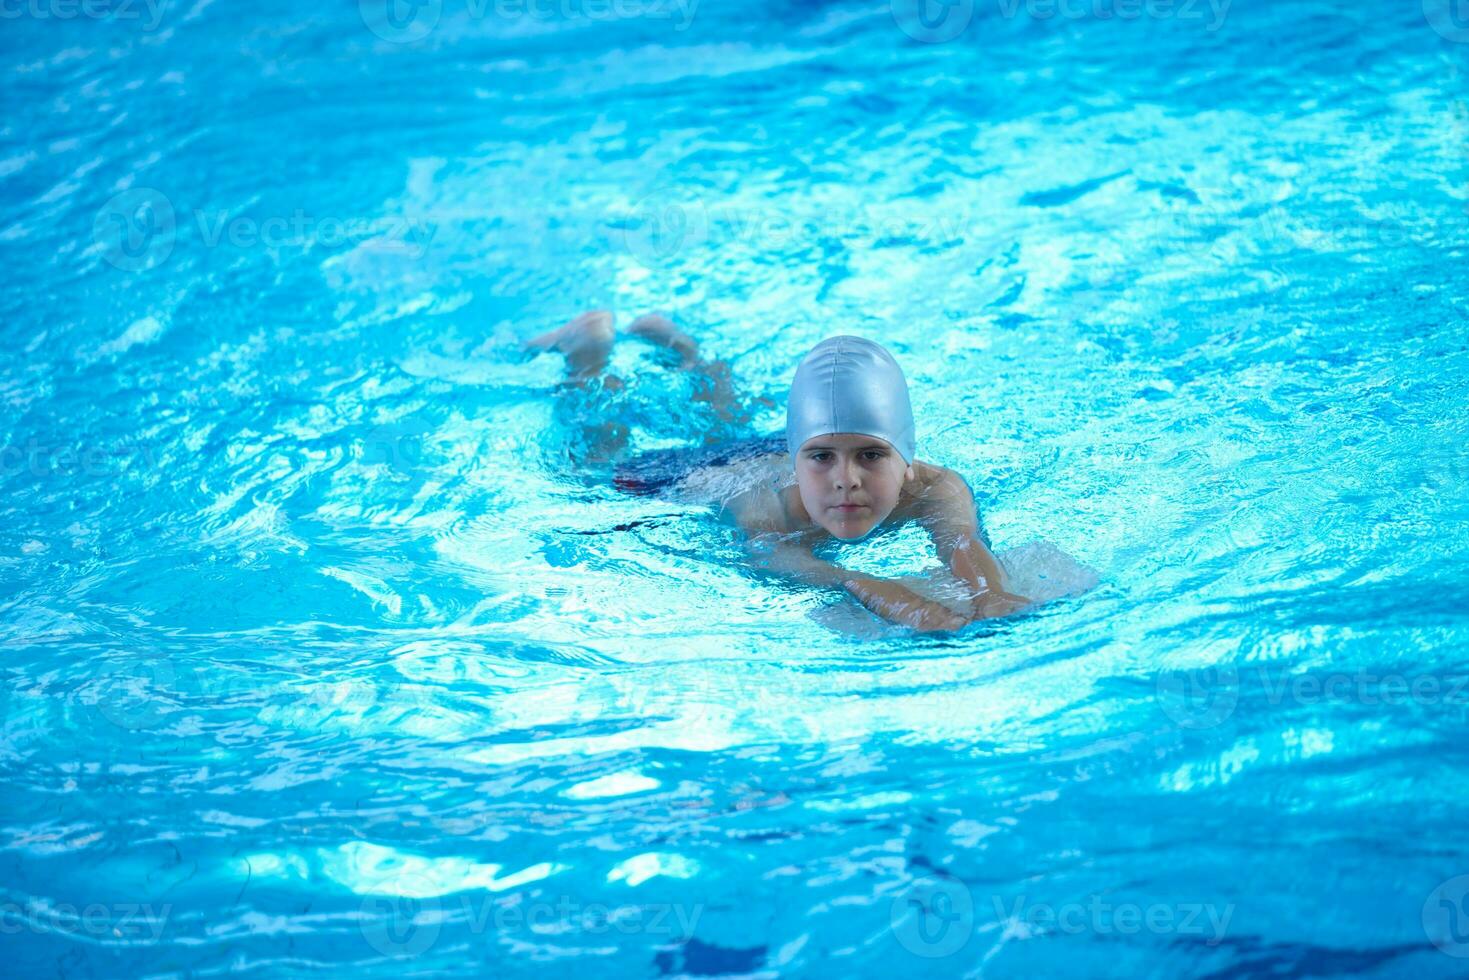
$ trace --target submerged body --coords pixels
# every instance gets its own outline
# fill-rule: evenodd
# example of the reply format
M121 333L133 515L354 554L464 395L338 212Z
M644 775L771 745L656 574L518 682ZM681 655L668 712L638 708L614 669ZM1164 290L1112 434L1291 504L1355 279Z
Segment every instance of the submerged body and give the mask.
M958 629L972 620L1006 615L1028 605L1028 600L1006 592L1003 572L982 533L973 497L965 481L950 469L916 460L906 463L893 448L862 434L840 434L807 441L796 454L796 481L772 490L769 485L751 485L727 501L724 510L744 533L747 550L756 566L817 587L844 589L883 618L925 631ZM920 596L902 584L851 571L815 556L816 548L830 540L860 541L878 529L900 527L915 522L929 534L939 561L969 588L968 616ZM792 467L784 456L768 465Z
M650 452L619 463L612 482L623 492L707 503L740 529L752 566L814 587L844 590L884 619L923 631L955 630L975 620L1007 615L1031 604L1028 599L1006 592L1003 572L982 534L973 496L964 480L951 469L914 459L913 426L901 370L882 347L860 338L841 336L822 342L802 362L793 385L786 434L721 445ZM958 611L923 597L899 583L851 571L817 557L814 550L827 541L860 541L880 527L891 528L917 522L929 533L940 561L967 587L967 609ZM610 313L588 313L528 344L564 353L575 385L595 381L615 390L622 382L604 374L614 336ZM629 328L630 335L679 353L681 369L705 374L710 401L721 416L741 416L727 366L700 360L695 343L663 317L643 317ZM587 432L604 436L594 451L608 461L622 459L626 430L604 424Z

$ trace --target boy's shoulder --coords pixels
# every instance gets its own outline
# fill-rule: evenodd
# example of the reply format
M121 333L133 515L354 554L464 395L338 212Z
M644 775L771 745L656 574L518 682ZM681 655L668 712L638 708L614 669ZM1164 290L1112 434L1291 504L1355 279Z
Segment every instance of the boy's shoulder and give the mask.
M790 531L790 516L779 491L763 485L756 485L743 490L729 498L724 504L724 511L738 526L748 533L786 533Z
M904 494L904 503L900 505L899 519L905 521L912 520L929 527L966 518L974 512L974 498L967 481L955 471L942 466L914 461L915 480L907 485Z
M971 493L967 483L957 472L943 466L915 460L913 464L915 479L910 491L916 500L939 500L967 496Z

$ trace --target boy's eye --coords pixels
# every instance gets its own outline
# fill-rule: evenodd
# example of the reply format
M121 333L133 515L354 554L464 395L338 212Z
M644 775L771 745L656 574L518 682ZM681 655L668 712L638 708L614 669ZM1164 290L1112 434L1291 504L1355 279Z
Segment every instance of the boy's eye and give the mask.
M870 460L878 460L883 458L883 452L876 450L869 450L864 453L865 457Z

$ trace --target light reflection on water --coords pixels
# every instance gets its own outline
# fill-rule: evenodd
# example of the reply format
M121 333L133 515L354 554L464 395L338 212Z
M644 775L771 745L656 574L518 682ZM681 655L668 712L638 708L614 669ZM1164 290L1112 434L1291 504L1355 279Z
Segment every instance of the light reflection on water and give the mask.
M0 132L2 442L0 908L17 975L343 974L536 974L930 973L934 975L1451 975L1464 952L1462 823L1465 457L1465 51L1437 12L1236 0L1216 30L1186 18L1039 18L979 4L952 40L905 35L902 5L699 6L683 29L655 16L524 18L449 5L416 43L372 33L356 11L163 6L152 20L12 17L0 69L15 119ZM994 546L1035 582L1096 568L1100 584L1024 618L945 638L911 638L843 602L741 572L729 532L697 503L628 497L566 469L577 419L617 417L647 449L707 434L687 384L639 347L617 349L618 398L569 398L555 358L519 356L517 343L588 308L669 312L773 407L755 412L752 431L775 431L794 359L825 334L862 332L894 349L912 382L922 458L958 469L975 489ZM842 553L853 565L921 581L932 565L920 536L897 534Z

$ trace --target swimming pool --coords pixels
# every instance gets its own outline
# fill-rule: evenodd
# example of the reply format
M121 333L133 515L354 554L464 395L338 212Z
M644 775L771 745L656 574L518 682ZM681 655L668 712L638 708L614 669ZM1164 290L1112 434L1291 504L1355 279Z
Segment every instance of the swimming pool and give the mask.
M1094 976L1454 976L1469 956L1469 846L1465 847L1466 435L1469 90L1462 5L1319 3L880 3L442 2L396 6L32 1L4 6L0 143L1 446L0 927L7 968L19 976ZM708 511L574 479L556 359L513 357L515 342L589 308L671 312L755 394L780 399L798 355L830 332L881 338L909 373L922 458L957 468L975 488L997 551L1069 555L1101 576L1089 594L955 637L915 638L879 628L829 596L748 576ZM638 446L673 448L708 423L651 357L618 351ZM847 556L887 575L921 574L929 561L918 538L898 533Z

